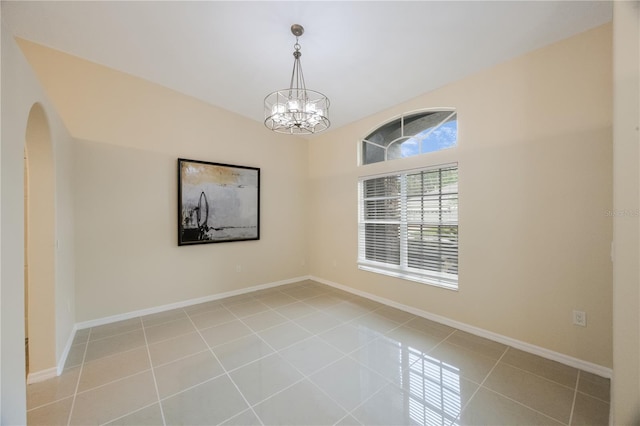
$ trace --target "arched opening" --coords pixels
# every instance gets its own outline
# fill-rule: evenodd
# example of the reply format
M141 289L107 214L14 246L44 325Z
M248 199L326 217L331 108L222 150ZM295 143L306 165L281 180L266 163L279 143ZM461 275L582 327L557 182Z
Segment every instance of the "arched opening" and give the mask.
M55 180L53 154L49 125L45 112L41 105L36 103L32 107L28 117L25 140L25 321L27 374L42 373L55 367L55 190Z

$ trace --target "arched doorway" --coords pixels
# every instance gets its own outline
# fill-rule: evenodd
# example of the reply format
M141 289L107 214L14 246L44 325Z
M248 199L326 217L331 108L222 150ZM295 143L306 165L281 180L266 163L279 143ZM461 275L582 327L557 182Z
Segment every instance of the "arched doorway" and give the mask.
M55 179L53 153L50 131L45 111L40 104L36 103L31 108L28 119L25 140L25 319L26 326L25 331L27 347L27 374L42 373L55 367L55 237Z

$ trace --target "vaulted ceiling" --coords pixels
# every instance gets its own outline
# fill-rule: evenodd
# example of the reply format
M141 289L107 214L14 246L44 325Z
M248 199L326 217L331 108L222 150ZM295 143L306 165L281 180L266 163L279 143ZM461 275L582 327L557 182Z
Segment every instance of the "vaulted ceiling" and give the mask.
M331 100L332 128L341 126L527 52L608 22L612 17L612 3L608 1L335 1L299 1L283 2L261 1L138 1L73 2L53 1L2 1L2 18L14 35L151 81L258 121L263 121L262 100L269 92L288 87L293 61L292 53L295 40L289 29L294 22L303 25L306 31L301 38L302 64L308 88L324 92Z

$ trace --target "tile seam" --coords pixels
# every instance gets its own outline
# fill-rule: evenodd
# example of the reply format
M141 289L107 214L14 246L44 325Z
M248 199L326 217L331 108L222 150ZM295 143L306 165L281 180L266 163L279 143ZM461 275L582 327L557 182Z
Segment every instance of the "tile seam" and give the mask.
M159 390L157 380L153 366L150 352L148 338L147 340L146 328L142 319L141 320L143 327L143 333L145 341L145 346L147 351L147 355L154 384L154 388L156 393L157 400L160 410L162 421L164 426L166 426L166 421L163 408L161 403Z

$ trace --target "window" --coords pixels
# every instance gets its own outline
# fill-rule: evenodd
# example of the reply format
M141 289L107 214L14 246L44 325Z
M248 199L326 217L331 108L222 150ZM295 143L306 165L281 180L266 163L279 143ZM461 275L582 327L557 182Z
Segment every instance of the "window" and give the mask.
M407 114L393 120L378 128L362 140L362 165L408 157L449 148L457 145L457 112L450 109L444 110L440 109Z
M359 247L358 264L361 269L449 288L457 289L458 275L458 169L457 164L365 178L359 180Z

